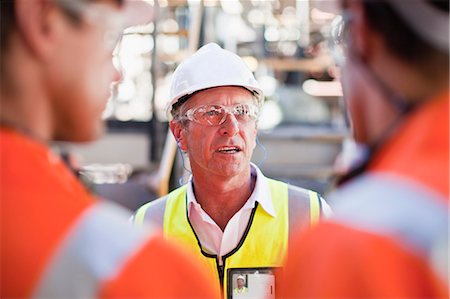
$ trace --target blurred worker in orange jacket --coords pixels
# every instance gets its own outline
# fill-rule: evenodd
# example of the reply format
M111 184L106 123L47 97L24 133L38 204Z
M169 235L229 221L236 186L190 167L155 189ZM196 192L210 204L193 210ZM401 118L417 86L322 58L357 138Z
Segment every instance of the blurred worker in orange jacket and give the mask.
M329 197L335 213L332 218L296 236L283 276L281 292L283 298L448 298L448 276L449 120L449 1L401 0L380 1L342 1L343 15L334 30L335 51L341 49L342 75L343 89L355 139L366 152L364 161L344 178L335 194Z
M104 128L100 117L108 96L111 82L120 78L111 61L111 54L125 26L148 17L151 11L144 2L112 0L1 0L1 65L0 134L1 257L1 298L41 297L46 298L82 298L105 297L134 298L212 298L217 293L209 288L208 277L177 245L168 243L155 231L133 227L128 222L129 215L120 208L110 203L98 201L90 195L49 147L49 141L60 140L80 142L94 140Z

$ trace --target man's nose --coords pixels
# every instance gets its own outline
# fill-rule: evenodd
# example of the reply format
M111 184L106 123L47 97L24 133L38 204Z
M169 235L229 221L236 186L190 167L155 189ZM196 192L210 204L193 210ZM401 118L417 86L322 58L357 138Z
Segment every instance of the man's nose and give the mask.
M221 135L233 136L237 134L239 131L239 123L236 117L233 113L227 113L225 117L225 119L224 123L222 123L219 131Z

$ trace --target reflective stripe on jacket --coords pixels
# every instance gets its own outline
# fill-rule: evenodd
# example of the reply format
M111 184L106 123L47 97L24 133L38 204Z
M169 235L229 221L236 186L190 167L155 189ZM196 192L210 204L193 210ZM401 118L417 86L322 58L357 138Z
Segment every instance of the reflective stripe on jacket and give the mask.
M209 269L216 273L217 280L221 285L227 299L228 279L227 273L230 269L241 268L252 268L281 267L287 248L289 231L296 225L310 225L318 221L321 213L320 199L317 193L280 182L272 179L265 178L269 184L271 196L277 217L269 216L257 202L253 210L246 230L241 240L236 248L222 258L223 266L219 266L219 257L208 253L204 251L189 221L187 214L187 206L186 185L174 190L167 196L143 206L135 213L134 221L137 225L148 221L154 224L162 224L165 236L178 240L185 244L207 264Z
M1 127L0 132L0 190L1 208L0 243L1 267L0 298L207 298L215 298L216 293L212 287L206 272L175 244L171 243L153 229L145 229L132 226L129 222L129 212L111 203L101 202L89 194L58 157L49 150L46 145L35 141L13 130Z
M345 184L330 198L334 205L334 216L314 228L291 239L290 249L296 254L291 254L283 273L283 280L278 289L283 298L449 298L448 272L449 212L449 91L445 90L435 98L425 101L405 119L397 130L378 151L367 173Z
M85 211L66 237L52 258L35 290L34 297L43 298L63 298L69 296L75 298L92 298L97 297L102 283L116 277L130 257L143 247L152 231L142 229L138 230L130 229L125 212L112 204L100 203L93 205Z

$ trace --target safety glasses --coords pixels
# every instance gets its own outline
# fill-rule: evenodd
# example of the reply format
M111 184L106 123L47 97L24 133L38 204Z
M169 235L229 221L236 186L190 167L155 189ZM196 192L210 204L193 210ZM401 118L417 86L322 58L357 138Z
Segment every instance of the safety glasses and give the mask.
M120 12L105 4L99 3L91 3L86 1L74 0L54 0L52 1L70 16L83 21L91 25L99 26L104 31L103 38L103 44L106 50L113 51L118 43L120 42L125 27L125 18Z
M329 38L328 42L331 53L335 62L339 66L343 66L346 60L346 56L347 44L349 32L349 25L351 18L348 13L344 12L343 14L338 16L332 21L331 26L330 38Z
M193 121L201 125L208 126L216 126L220 125L224 123L226 119L228 114L232 114L240 123L246 123L257 119L259 111L259 108L255 104L250 103L246 104L238 104L231 106L225 106L216 104L206 105L201 106L192 108L187 111L184 115L178 118L180 120L186 120Z

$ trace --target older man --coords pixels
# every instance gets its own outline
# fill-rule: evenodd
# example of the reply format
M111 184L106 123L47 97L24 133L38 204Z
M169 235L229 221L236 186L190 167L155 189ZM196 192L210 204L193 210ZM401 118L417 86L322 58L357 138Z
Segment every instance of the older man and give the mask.
M245 278L243 275L239 275L236 279L236 285L238 285L234 288L233 292L235 295L238 294L243 294L247 293L247 288L245 285Z
M288 243L288 235L296 221L299 225L308 225L317 221L326 205L315 192L266 178L258 168L250 162L256 143L257 121L263 98L262 92L252 73L238 56L212 43L202 47L176 69L172 82L170 111L173 118L170 127L181 150L188 154L193 180L164 197L143 206L136 213L134 219L135 223L151 222L162 228L167 237L182 241L207 263L216 274L216 280L223 287L226 298L231 277L229 271L245 268L277 267L281 265Z
M154 231L131 227L128 213L115 205L94 199L55 153L50 148L49 143L54 140L75 141L91 141L102 132L103 124L100 117L109 95L111 82L120 78L111 61L112 52L125 26L142 18L147 19L151 14L143 2L112 0L93 1L83 0L1 0L1 46L0 129L1 267L0 298L200 298L212 298L215 294L210 284L203 282L209 278L197 264L177 247L170 244Z

